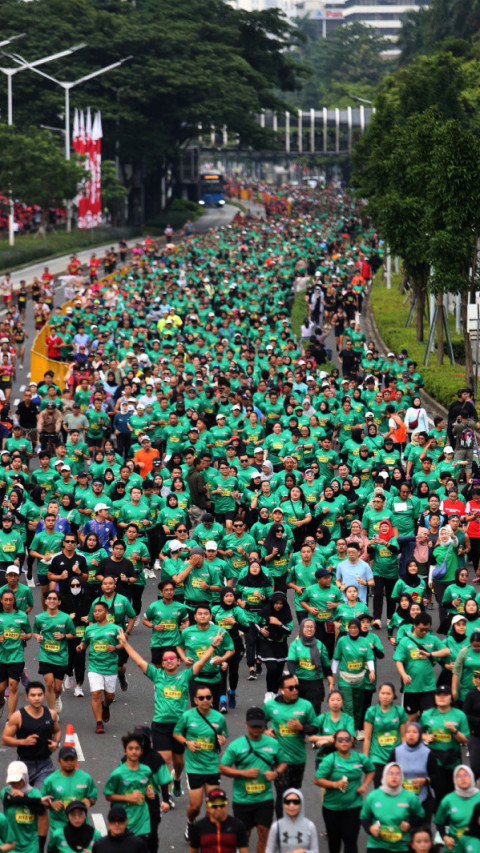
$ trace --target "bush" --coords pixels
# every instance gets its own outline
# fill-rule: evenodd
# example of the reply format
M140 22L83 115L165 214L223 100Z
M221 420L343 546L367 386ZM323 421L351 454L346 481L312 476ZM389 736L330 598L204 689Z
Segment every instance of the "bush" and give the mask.
M388 348L397 353L402 349L406 349L410 358L418 363L418 371L425 381L425 390L439 403L448 408L456 396L457 389L466 385L465 370L461 364L451 365L447 356L443 365L440 369L436 366L436 353L431 353L428 368L423 365L426 342L420 343L416 341L416 334L414 322L409 328L404 328L408 314L409 304L404 305L405 295L400 290L401 274L392 274L392 290L387 290L383 282L381 268L374 279L370 300L371 308L379 331ZM454 333L454 318L448 317L455 358L459 360L464 357L463 338Z

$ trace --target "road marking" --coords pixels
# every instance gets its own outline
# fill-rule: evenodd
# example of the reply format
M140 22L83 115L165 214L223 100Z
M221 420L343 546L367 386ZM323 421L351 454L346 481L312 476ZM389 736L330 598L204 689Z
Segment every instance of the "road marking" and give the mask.
M77 752L77 757L79 762L84 762L85 760L84 754L77 734L75 732L74 735L75 748Z
M23 393L26 389L26 385L21 385L19 390Z
M92 813L91 818L95 828L103 836L107 836L107 828L105 820L102 814L98 813Z

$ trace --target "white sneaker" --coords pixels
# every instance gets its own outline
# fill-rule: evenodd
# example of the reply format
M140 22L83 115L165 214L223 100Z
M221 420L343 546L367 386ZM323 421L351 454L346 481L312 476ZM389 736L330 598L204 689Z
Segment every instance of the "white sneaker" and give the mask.
M140 623L140 615L138 615L135 620L134 626L137 627Z
M57 713L61 713L63 709L63 705L61 697L58 697L55 702L55 710Z
M374 628L381 629L382 627L382 625L381 620L377 619L376 619L372 621L372 627Z
M63 686L65 690L70 690L73 685L73 677L66 675L65 674Z
M84 697L84 692L82 686L77 684L74 691L74 696L77 697Z
M154 564L153 568L158 571L159 570L161 569L161 562L159 558L157 558L154 563Z
M356 740L359 741L363 741L365 738L365 734L363 730L358 730L356 734Z
M151 579L155 578L155 571L152 569L150 569L149 572L149 576Z

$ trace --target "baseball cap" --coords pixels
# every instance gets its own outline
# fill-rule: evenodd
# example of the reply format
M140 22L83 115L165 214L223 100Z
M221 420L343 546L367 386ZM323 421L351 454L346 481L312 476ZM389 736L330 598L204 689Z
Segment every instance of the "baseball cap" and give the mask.
M209 550L213 549L217 550L219 548L218 547L217 543L213 540L208 540L205 544L205 550Z
M437 687L435 691L435 695L452 695L452 690L450 686L448 685L441 685Z
M194 546L190 551L190 556L195 555L204 556L204 551L203 547L199 546Z
M127 813L124 807L120 805L114 805L109 811L107 816L107 820L112 821L116 819L118 820L125 821L127 820Z
M103 510L109 510L110 508L107 504L103 503L99 503L95 505L94 510L96 512Z
M182 545L177 539L175 539L171 541L169 545L169 549L170 551L174 551L181 550L183 546Z
M6 574L20 574L20 568L15 565L11 565L7 567Z
M6 780L7 784L13 782L18 782L28 778L28 770L24 762L20 761L12 761L8 766L7 771L7 775Z
M449 445L444 447L444 453L454 453L454 452L453 448Z
M392 352L388 352L387 355L387 357L395 357L395 354Z
M461 621L466 621L466 619L465 615L461 614L456 614L453 618L451 622L451 625L454 625Z
M331 577L331 572L329 572L326 568L322 567L318 568L315 573L315 579L319 579L323 577Z
M273 508L272 512L280 511L283 515L284 514L284 510L280 507L278 506Z
M262 708L256 707L252 707L247 710L246 715L246 722L253 726L266 726L267 721L265 713Z
M59 759L68 758L77 758L77 751L73 746L69 745L65 745L60 748L58 755Z
M60 470L63 471L71 471L71 467L67 464L63 464Z
M227 795L223 789L219 788L215 788L210 791L206 798L206 802L209 803L214 802L218 800L222 800L227 801L228 799Z
M67 815L71 812L76 809L81 809L85 812L87 812L87 807L83 801L79 800L72 800L67 806L65 810Z
M256 447L254 450L254 454L261 453L265 452L264 451L262 447Z
M223 419L226 417L225 414L220 413L216 415L216 420Z

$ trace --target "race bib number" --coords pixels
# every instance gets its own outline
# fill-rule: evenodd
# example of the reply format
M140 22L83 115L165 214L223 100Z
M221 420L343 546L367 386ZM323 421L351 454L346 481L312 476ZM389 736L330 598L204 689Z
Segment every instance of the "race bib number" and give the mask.
M4 638L8 639L15 640L19 639L20 635L20 633L15 631L7 630L9 631L4 631L3 634Z
M192 580L192 587L197 588L201 588L202 579L196 578L194 577Z
M397 842L402 840L403 836L402 832L390 826L380 826L380 836L383 840L391 842Z
M362 669L363 669L363 663L360 661L347 661L347 670L350 671L358 671Z
M107 649L107 645L106 643L94 642L93 645L93 649L95 652L99 652L106 651Z
M434 730L433 733L435 741L440 742L446 743L452 741L452 736L451 732L443 730Z
M175 622L161 622L160 624L163 626L164 630L168 630L173 631L177 627Z
M202 750L212 751L214 748L214 743L201 738L202 739L197 739L197 741L199 745Z
M420 786L417 785L413 783L409 780L404 778L403 787L405 790L410 791L416 794L420 793Z
M196 649L196 654L197 658L201 658L202 656L205 652L208 647L204 646L206 647L201 647Z
M248 594L247 597L247 602L250 603L257 603L261 600L259 595L256 593L252 593L254 594Z
M246 782L245 787L246 793L251 794L258 794L263 792L266 788L265 784L261 783Z
M182 698L182 692L180 689L169 687L164 687L164 697L168 699L172 699L177 700Z
M299 661L299 666L303 669L308 670L310 671L315 669L315 666L310 659L301 658Z
M397 742L397 736L395 732L389 732L379 735L377 739L379 745L383 747L384 746L395 746Z
M75 635L76 633L76 637L83 637L85 633L85 626L78 626L77 625Z
M16 822L22 824L30 824L34 822L35 817L33 814L29 813L20 812L16 812L15 817Z
M420 650L416 648L414 649L410 649L410 657L412 660L416 660L421 659Z
M60 643L52 642L48 641L44 643L44 650L47 651L51 652L55 652L55 653L60 651L61 647Z
M288 737L295 736L296 732L285 725L280 725L279 728L279 734L284 737Z

